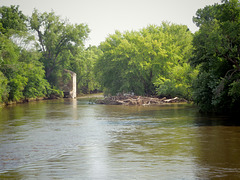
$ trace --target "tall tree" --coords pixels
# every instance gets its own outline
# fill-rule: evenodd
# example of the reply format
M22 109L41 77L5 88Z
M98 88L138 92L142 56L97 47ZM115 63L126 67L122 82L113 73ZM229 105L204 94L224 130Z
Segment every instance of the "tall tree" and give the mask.
M238 109L239 111L240 101L240 43L240 2L237 0L223 0L221 4L216 4L212 6L207 6L204 8L198 10L193 20L200 29L195 33L193 42L194 48L193 57L191 60L192 65L200 67L200 72L197 80L195 83L194 93L195 101L199 106L202 111L230 111Z
M71 25L67 20L63 20L53 12L48 13L44 12L45 13L40 13L35 9L30 19L31 28L37 33L38 39L38 45L39 49L42 53L42 57L41 60L44 64L45 69L46 73L46 77L52 85L56 85L56 77L61 70L69 63L69 57L77 52L77 51L80 46L83 47L84 40L87 38L90 31L87 25L83 24L79 24Z
M171 24L163 22L161 26L149 26L138 31L127 32L123 33L116 31L116 33L108 37L105 42L101 43L100 48L103 52L96 65L96 68L98 72L98 76L102 85L107 93L113 94L125 92L133 92L139 95L154 95L152 94L175 96L173 95L186 96L183 92L190 86L191 81L185 79L174 80L173 78L181 71L187 70L192 74L191 67L187 66L186 67L187 61L191 54L191 47L192 35L186 26ZM171 88L166 84L171 80L172 86L178 93L164 93L166 92L170 92L168 88ZM172 76L173 68L176 75ZM181 87L181 93L176 87ZM193 76L189 76L190 80Z
M1 27L0 38L0 88L0 100L5 102L10 101L18 101L25 98L29 98L42 96L46 96L47 90L51 88L45 78L45 72L43 68L43 64L38 61L41 56L37 51L24 49L19 43L15 43L17 38L22 38L26 43L29 42L28 39L30 33L27 31L26 18L18 8L18 6L14 6L8 7L2 6L4 7L0 7L0 23Z

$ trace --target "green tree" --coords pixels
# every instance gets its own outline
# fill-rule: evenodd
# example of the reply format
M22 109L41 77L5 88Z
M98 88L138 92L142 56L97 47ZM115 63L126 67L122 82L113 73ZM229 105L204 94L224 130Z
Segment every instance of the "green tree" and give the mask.
M8 92L7 85L8 81L7 79L1 71L0 72L0 102L2 102L6 101L6 100L8 97Z
M162 44L162 48L165 53L164 55L157 58L153 63L153 71L155 75L154 81L153 81L157 91L157 95L172 97L176 96L181 97L188 99L192 99L192 88L191 88L193 80L195 79L198 72L196 68L195 70L189 65L188 60L191 56L192 52L192 34L186 26L182 25L176 25L174 24L170 25L167 23L163 23L161 27L158 27L158 31L162 33L157 36ZM151 30L157 34L156 29L155 31Z
M239 91L240 83L240 10L240 4L238 0L225 0L220 4L216 4L212 6L207 6L203 9L199 9L193 19L196 24L200 29L195 33L193 43L194 46L193 57L190 61L194 67L199 66L200 72L194 86L194 97L195 101L199 106L202 111L217 111L221 112L226 111L231 111L239 109L240 101L240 95Z
M19 62L21 63L22 72L21 74L25 77L27 78L27 83L24 88L23 92L23 96L26 98L30 98L43 97L47 95L51 89L49 84L45 78L45 73L44 68L42 63L38 61L40 59L41 55L39 52L35 51L26 50L22 50L19 58Z
M147 73L147 63L143 62L143 58L136 58L139 53L138 45L137 42L135 45L134 41L140 41L141 37L139 32L127 32L124 34L119 33L121 32L116 31L116 33L107 38L105 42L101 43L100 48L103 52L98 61L96 65L96 70L98 73L98 77L102 85L105 89L105 93L115 94L117 93L134 91L137 94L144 94L144 82L146 79L143 69L146 69ZM139 74L141 70L142 74Z
M14 6L8 7L3 6L0 9L1 16L0 21L1 26L0 41L0 82L1 86L0 95L0 101L18 101L25 98L44 96L47 94L47 89L49 89L49 85L45 78L45 72L42 63L38 61L41 56L37 51L33 50L28 50L23 48L21 43L16 43L18 38L21 38L25 43L29 43L30 37L26 27L26 18L18 8Z
M13 5L9 7L5 6L0 7L0 30L1 34L4 34L10 36L13 34L11 33L23 32L27 31L27 27L26 23L27 17L19 10L19 6L13 6Z
M2 60L0 64L0 71L2 74L3 81L1 82L5 84L1 87L5 89L4 91L4 101L10 100L11 101L18 101L25 98L40 97L47 95L47 88L49 88L49 84L45 78L45 72L42 63L38 61L40 54L34 51L27 50L21 49L9 39L5 37L1 36L0 39L1 40L0 47L0 56ZM6 88L6 82L8 82ZM9 93L7 96L6 92Z
M70 65L68 68L69 69L77 74L77 92L78 94L82 93L87 94L85 93L89 93L100 88L100 86L96 79L96 74L95 76L94 70L95 64L98 58L98 57L101 53L100 49L99 49L95 46L91 46L86 49L82 49L82 47L78 52L78 54L71 58Z
M19 70L21 70L20 64L18 63L19 53L20 53L18 47L9 39L6 36L2 35L0 37L0 48L1 52L0 56L2 60L0 66L0 70L3 74L8 80L9 98L11 100L18 100L22 98L23 97L22 92L26 83L26 79L22 77L19 73Z
M57 85L57 78L64 68L69 65L69 60L73 55L77 54L79 47L83 47L84 40L88 37L89 30L88 26L84 24L74 25L70 24L67 20L63 20L53 12L49 13L43 12L45 13L40 13L35 9L30 19L31 28L37 33L38 39L38 48L42 54L41 61L44 65L46 73L46 77L51 84L52 85Z
M182 97L187 99L190 100L192 99L192 90L193 92L192 86L193 82L196 78L198 73L198 70L193 70L193 69L189 64L185 63L183 65L179 65L175 66L171 69L171 73L166 76L165 77L160 75L154 83L157 88L157 93L162 96L171 97Z
M96 69L101 85L105 88L105 92L108 93L113 94L125 92L133 92L139 95L153 95L153 94L174 96L175 95L174 91L178 91L178 96L184 96L190 93L188 90L193 77L191 74L185 78L181 78L175 79L180 71L185 71L192 73L192 68L186 65L188 59L191 55L191 47L192 35L186 26L171 24L163 22L161 26L154 26L152 25L142 29L140 31L136 31L121 33L117 31L108 37L105 42L101 43L100 48L103 52L96 64ZM175 85L171 87L165 85L170 81ZM169 91L173 88L175 89L168 94L164 93ZM189 93L185 93L184 91L188 91Z

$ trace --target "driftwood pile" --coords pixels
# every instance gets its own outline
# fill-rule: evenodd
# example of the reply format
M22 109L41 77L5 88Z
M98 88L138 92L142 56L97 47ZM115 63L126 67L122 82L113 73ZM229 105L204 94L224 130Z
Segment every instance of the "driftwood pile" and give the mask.
M186 100L181 98L176 97L171 99L167 99L166 97L159 99L161 98L146 97L140 96L126 95L128 96L121 95L119 96L113 96L107 97L104 99L100 99L96 100L95 104L100 104L117 105L157 105L165 103L173 103L186 102Z

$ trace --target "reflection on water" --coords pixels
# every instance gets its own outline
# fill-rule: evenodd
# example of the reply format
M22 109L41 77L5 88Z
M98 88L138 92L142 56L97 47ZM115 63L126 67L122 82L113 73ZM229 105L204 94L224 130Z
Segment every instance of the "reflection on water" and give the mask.
M159 106L125 106L89 105L87 99L82 98L77 100L62 100L38 102L8 107L0 110L0 179L98 179L218 179L237 179L240 175L240 159L238 155L240 151L240 123L231 117L221 116L204 116L199 114L193 105L185 104L170 104Z

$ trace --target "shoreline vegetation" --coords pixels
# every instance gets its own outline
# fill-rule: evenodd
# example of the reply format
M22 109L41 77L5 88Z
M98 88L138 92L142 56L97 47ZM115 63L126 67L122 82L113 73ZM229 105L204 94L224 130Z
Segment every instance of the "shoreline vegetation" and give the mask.
M40 100L36 97L59 98L63 96L61 84L65 86L71 78L69 74L63 73L66 69L76 73L77 94L87 94L92 92L99 91L112 96L98 101L98 103L107 104L143 105L175 102L183 98L194 102L202 113L220 112L229 113L240 111L240 36L239 32L240 26L240 2L236 0L222 0L222 3L217 3L197 10L193 20L199 30L193 33L186 25L181 25L163 21L158 25L150 25L137 30L121 32L117 30L97 46L84 47L85 40L89 38L90 29L87 24L73 24L52 12L39 12L36 8L30 16L24 15L18 6L0 6L0 103L13 104ZM132 93L137 96L124 98L116 96L125 92ZM180 97L175 99L161 99L147 98L155 95L159 97Z
M44 97L28 98L22 99L18 101L7 101L9 102L0 103L0 108L1 108L13 105L22 104L33 102L49 100L66 99L73 99L71 98L65 98L62 96L55 94L56 95L52 95L48 97ZM91 102L93 97L94 99L103 97L103 93L99 93L99 92L97 93L81 94L80 94L74 99L89 98Z
M33 102L46 100L50 100L61 99L61 97L37 97L35 98L28 98L22 99L18 101L10 101L2 103L0 103L0 108L2 108L8 106L27 103Z

